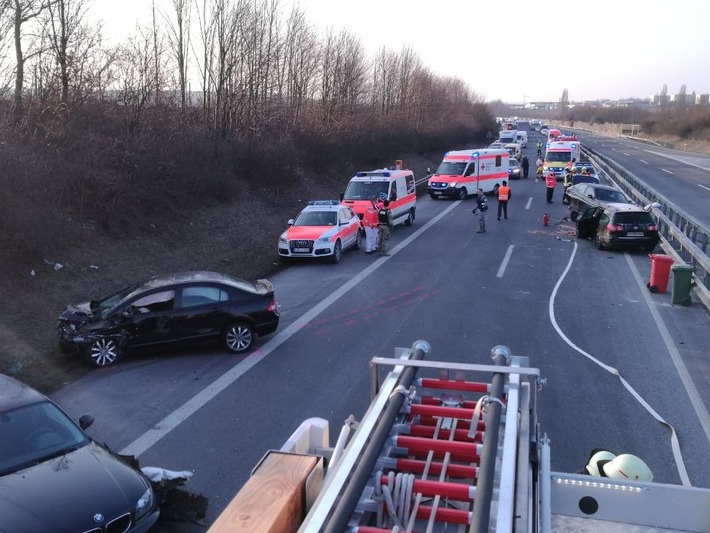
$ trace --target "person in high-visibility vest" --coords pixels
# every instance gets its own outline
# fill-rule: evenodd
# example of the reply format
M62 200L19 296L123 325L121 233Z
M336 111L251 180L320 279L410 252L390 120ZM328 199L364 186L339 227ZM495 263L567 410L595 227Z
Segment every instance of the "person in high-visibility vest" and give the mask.
M545 178L546 189L547 203L550 204L554 202L552 200L553 196L554 190L556 183L556 177L554 171L550 170Z
M377 249L378 221L378 209L376 205L376 198L373 198L371 204L366 209L363 215L362 223L365 231L365 253L369 254L375 252Z
M501 221L501 213L503 213L506 220L507 218L507 205L509 200L511 196L511 191L509 186L508 188L507 182L503 179L502 184L497 191L498 207L498 211L497 220Z

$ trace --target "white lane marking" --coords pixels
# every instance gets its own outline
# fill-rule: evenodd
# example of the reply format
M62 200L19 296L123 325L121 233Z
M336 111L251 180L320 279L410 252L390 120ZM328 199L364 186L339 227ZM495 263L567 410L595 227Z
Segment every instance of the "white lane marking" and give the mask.
M698 186L707 190L710 191L710 187L704 186L706 185L698 184Z
M675 157L671 155L660 152L650 150L646 149L645 152L649 153L677 161L692 166L705 170L710 170L710 161L708 161L708 166L703 166L700 164L694 163L689 161L687 157Z
M566 268L562 273L555 286L551 295L548 306L549 319L560 338L573 349L597 365L611 374L616 376L629 393L640 403L653 418L670 429L671 433L671 446L679 475L683 484L687 486L691 485L683 459L677 435L675 429L658 414L634 389L621 375L617 369L606 364L594 357L577 346L565 335L557 323L555 318L554 303L556 295L564 279L571 268L577 249L577 243L573 242L574 247ZM628 254L625 254L628 262Z
M508 264L514 248L514 244L509 246L497 273L496 277L501 278L503 276Z
M669 353L679 375L709 443L710 443L710 415L707 410L694 383L670 334L658 311L656 304L651 297L646 285L628 253L625 253L626 260L630 267L636 281L662 337L665 345Z
M674 173L664 168L661 168L661 170L672 175L674 174Z
M645 164L649 164L648 162L642 159L639 159L639 161Z
M626 152L622 152L623 154L624 155L630 157L630 154Z
M139 456L149 449L234 382L308 324L322 312L380 267L387 260L440 220L458 205L462 201L456 201L421 228L391 250L390 257L382 257L361 271L338 289L308 311L290 325L268 341L257 351L248 356L202 390L120 451L121 454Z
M534 198L530 197L527 202L525 208L527 210L529 210L531 206L533 199Z

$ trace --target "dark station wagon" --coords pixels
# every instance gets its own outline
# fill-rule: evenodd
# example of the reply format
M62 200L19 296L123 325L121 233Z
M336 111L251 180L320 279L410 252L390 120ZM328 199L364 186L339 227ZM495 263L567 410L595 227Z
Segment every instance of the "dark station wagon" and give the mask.
M660 239L656 223L650 212L633 204L607 204L588 208L577 220L577 238L591 238L598 249L611 248L640 248L646 251L653 251Z
M276 301L274 286L267 280L263 279L252 282L214 272L184 272L150 279L127 287L108 297L68 306L60 315L57 326L60 350L78 352L85 356L91 365L99 367L112 365L126 349L178 345L199 341L218 341L231 353L242 353L251 348L256 337L271 334L277 329L279 321L279 307Z

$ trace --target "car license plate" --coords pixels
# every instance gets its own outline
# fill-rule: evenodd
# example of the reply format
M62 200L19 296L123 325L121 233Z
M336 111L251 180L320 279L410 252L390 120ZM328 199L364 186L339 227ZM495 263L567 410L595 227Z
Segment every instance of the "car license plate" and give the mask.
M440 191L435 191L432 193L436 196L438 196L442 194L442 192Z
M294 248L293 251L295 253L308 253L310 250L307 248Z
M644 233L642 232L628 232L625 234L629 237L640 237L644 236Z

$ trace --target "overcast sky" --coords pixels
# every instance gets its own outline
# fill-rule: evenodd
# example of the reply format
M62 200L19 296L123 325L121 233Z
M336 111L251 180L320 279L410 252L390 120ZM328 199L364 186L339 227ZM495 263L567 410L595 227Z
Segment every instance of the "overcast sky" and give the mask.
M439 75L459 77L486 100L500 99L509 103L546 100L557 101L566 87L571 101L653 96L667 83L668 93L676 93L684 83L688 93L710 93L710 0L555 0L348 0L281 0L285 10L296 1L304 8L310 21L320 30L345 28L359 37L371 56L382 46L398 51L405 45L413 47L427 67ZM152 0L92 0L91 17L103 21L106 35L114 39L125 38L135 27L137 21L146 20ZM157 5L168 7L172 0L156 0Z

